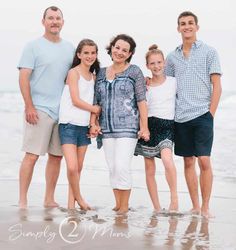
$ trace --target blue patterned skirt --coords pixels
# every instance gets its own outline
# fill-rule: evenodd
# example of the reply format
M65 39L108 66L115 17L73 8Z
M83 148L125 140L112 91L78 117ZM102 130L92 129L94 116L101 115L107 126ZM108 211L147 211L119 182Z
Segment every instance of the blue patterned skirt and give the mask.
M148 158L152 158L154 157L161 158L161 150L165 148L169 148L172 149L174 140L174 120L170 120L153 117L148 117L148 126L150 133L150 140L146 142L142 139L139 139L137 144L136 147L134 155L141 155Z

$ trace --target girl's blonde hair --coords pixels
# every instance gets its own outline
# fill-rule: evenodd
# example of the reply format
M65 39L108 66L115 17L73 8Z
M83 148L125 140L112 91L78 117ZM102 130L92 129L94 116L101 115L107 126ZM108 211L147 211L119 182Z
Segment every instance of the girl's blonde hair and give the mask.
M150 46L148 52L147 52L145 57L146 59L146 64L148 64L148 60L150 56L150 55L154 54L158 54L162 55L162 56L164 60L164 55L162 51L159 49L158 50L158 46L155 44L154 44Z

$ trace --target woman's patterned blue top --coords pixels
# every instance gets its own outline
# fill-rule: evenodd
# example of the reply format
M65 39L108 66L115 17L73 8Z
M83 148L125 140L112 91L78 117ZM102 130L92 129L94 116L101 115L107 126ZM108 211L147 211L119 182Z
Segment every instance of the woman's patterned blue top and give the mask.
M95 98L94 103L100 105L102 109L99 119L99 122L103 133L102 138L120 138L124 137L131 138L137 138L137 133L139 129L139 113L137 103L146 100L146 86L144 77L142 72L138 66L134 65L130 65L127 69L120 74L115 77L111 82L106 79L106 68L102 68L98 74L96 79L95 88Z

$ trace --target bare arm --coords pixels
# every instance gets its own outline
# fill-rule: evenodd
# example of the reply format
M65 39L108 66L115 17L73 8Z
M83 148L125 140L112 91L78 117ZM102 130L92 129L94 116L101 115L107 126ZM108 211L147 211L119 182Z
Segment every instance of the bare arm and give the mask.
M97 118L96 114L92 113L91 112L90 121L90 126L97 125Z
M88 111L92 113L99 114L100 110L100 107L97 105L92 105L84 101L80 98L80 95L78 85L77 83L79 79L79 76L77 72L74 71L76 70L71 69L68 74L66 82L69 86L70 94L72 101L73 105L81 109Z
M32 71L32 69L22 68L19 72L19 82L21 93L23 97L25 105L25 118L28 123L33 124L37 124L38 118L39 120L37 112L33 104L31 93L30 84L30 78Z
M220 97L222 92L221 81L221 76L218 74L212 74L211 77L211 81L213 85L213 89L211 101L210 107L210 111L214 118L215 113L219 103Z
M100 125L99 124L99 119L98 115L94 114L96 113L91 113L90 120L90 128L89 133L91 138L97 137L100 134L102 134ZM92 76L94 77L94 82L96 79L96 75ZM96 93L96 84L95 86L95 95Z
M146 141L150 140L149 139L150 134L148 128L148 118L147 120L148 114L147 105L145 100L144 100L140 102L138 102L138 107L140 115L140 126L139 137L143 138Z

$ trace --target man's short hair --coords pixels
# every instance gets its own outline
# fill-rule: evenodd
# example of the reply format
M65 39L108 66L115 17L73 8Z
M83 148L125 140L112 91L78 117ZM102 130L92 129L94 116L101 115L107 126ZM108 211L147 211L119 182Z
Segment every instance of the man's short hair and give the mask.
M179 26L179 22L180 18L184 17L191 16L194 18L196 24L198 24L198 18L195 14L190 11L185 11L183 12L179 15L177 21Z
M43 14L43 19L45 19L47 12L47 10L52 9L50 10L57 11L59 10L61 13L63 19L63 14L61 10L62 9L57 8L59 7L53 6L49 6L51 7L46 8Z

